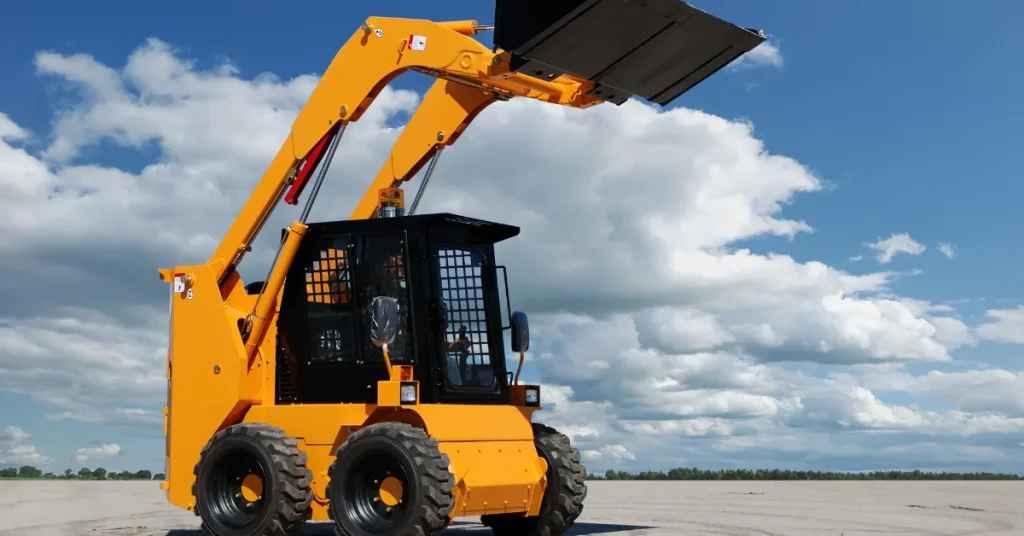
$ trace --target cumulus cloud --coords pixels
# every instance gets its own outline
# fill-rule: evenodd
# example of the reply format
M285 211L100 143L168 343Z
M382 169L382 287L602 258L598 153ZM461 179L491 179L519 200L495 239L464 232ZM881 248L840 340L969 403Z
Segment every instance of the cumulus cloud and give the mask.
M622 445L606 445L598 449L588 449L581 452L581 457L584 461L605 459L609 459L618 461L625 460L636 460L636 456Z
M32 435L19 427L9 425L0 430L0 464L7 465L16 465L25 464L38 466L50 464L53 459L40 453L35 445L26 443L27 440L31 439Z
M986 317L991 321L981 324L976 331L980 337L993 341L1013 343L1024 343L1024 306L1019 306L1014 309L991 309L986 311Z
M955 348L975 342L971 329L951 307L899 296L890 288L897 272L851 273L818 261L800 261L783 253L758 254L735 244L769 235L796 240L813 224L787 216L783 207L821 192L823 180L793 158L769 152L750 124L685 108L662 110L636 102L581 111L515 99L488 108L441 159L419 212L447 211L521 225L521 236L497 248L508 269L515 307L531 312L535 343L530 362L544 383L545 410L538 417L573 437L592 465L716 463L755 451L765 464L797 451L805 459L843 454L857 460L899 444L871 432L915 433L922 453L934 436L1023 440L1015 415L933 411L889 403L858 379L823 378L822 367L948 363ZM84 54L39 53L35 67L45 83L69 90L49 135L40 137L0 113L0 187L9 193L0 202L0 288L9 298L0 304L0 389L31 395L54 421L142 424L158 431L165 390L167 287L156 278L156 268L205 261L265 170L318 79L312 74L284 80L268 74L246 76L233 64L200 70L164 42L148 40L118 70ZM395 116L416 109L420 95L388 88L358 123L349 127L310 219L346 218L396 139ZM285 207L275 214L239 271L249 280L262 277L276 246L276 231L296 216L299 208ZM101 143L157 155L135 170L90 162L84 155ZM877 243L880 263L921 246L904 234ZM79 450L75 459L118 454L113 443ZM976 462L979 451L952 445L950 451ZM854 438L843 444L827 435L838 430ZM750 58L778 54L764 44Z
M865 244L871 249L878 251L876 259L880 264L889 264L897 254L919 255L925 251L926 247L913 239L908 233L894 233L888 238L879 240L873 243Z
M31 438L31 434L20 428L15 426L5 426L0 432L0 441L16 443L24 441Z
M110 443L94 447L88 447L78 448L75 452L74 458L77 463L84 464L92 460L103 458L108 458L116 455L120 453L121 449L119 445L115 443Z
M1016 420L1024 419L1024 373L997 369L984 369L961 372L947 372L933 371L917 376L899 372L870 373L863 376L860 381L865 386L878 390L905 392L946 402L953 405L957 412L992 415L1012 418Z
M783 66L784 60L779 46L777 42L771 40L767 40L762 43L739 58L733 61L729 66L730 69L739 69L766 66L770 66L780 68Z

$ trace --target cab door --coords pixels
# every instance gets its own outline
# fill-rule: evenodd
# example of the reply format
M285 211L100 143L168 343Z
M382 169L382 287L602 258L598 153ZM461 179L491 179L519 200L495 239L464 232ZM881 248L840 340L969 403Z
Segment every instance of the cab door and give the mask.
M440 231L432 231L431 236L431 270L434 281L434 300L442 329L436 338L437 352L440 360L438 371L443 389L442 400L446 402L505 403L507 397L503 346L501 332L500 307L495 270L493 264L493 245L473 245L467 241Z

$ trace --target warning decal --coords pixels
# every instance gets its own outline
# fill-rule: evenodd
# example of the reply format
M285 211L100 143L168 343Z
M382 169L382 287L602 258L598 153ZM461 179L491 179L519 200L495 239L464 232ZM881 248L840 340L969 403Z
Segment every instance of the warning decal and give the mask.
M426 36L418 35L410 35L409 40L409 49L412 50L422 51L425 50L426 42Z
M180 293L185 291L185 286L184 282L181 278L186 274L182 273L175 273L174 276L174 283L173 288L174 288L173 292Z

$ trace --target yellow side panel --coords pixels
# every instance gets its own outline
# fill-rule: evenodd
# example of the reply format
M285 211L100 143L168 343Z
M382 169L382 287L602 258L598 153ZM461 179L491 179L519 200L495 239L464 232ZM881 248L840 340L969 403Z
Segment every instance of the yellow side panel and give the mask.
M282 428L288 435L302 439L308 445L335 445L347 438L348 428L362 426L373 412L375 406L360 404L292 404L275 406L253 406L245 416L244 422L263 422Z
M394 410L369 404L297 404L274 406L256 406L251 408L245 418L245 422L266 422L282 428L290 435L304 439L307 444L336 444L342 427L360 427L367 422L385 421L421 422L430 436L442 441L498 441L533 440L532 428L527 416L516 406L495 405L421 404Z
M423 421L429 435L443 442L460 441L497 441L534 440L530 422L519 409L513 406L503 405L422 404L409 408L418 414Z
M236 319L225 306L211 269L206 266L176 267L175 272L190 275L191 283L186 290L175 293L173 281L170 286L171 314L169 360L169 379L167 425L167 473L169 502L188 509L194 504L191 489L194 478L192 472L201 450L211 436L221 428L239 420L249 404L240 400L240 392L248 383L243 348L236 323ZM260 371L255 380L261 384L262 369L253 369Z
M533 440L514 441L453 441L440 443L440 450L449 456L451 467L456 479L455 499L456 505L451 517L472 516L501 513L526 512L536 516L542 502L547 464L538 456Z

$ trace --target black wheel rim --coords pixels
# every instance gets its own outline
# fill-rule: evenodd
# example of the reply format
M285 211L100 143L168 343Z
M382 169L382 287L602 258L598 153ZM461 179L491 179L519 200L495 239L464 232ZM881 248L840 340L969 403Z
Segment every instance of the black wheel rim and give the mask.
M410 479L404 467L390 456L382 452L366 452L353 461L346 473L344 484L344 495L346 507L343 514L349 522L365 532L373 534L387 533L403 523L409 511ZM394 486L395 481L401 486L399 493Z
M207 492L211 512L218 521L226 526L234 528L243 528L259 521L266 504L265 498L268 490L266 469L257 457L245 450L235 449L222 454L212 467Z

